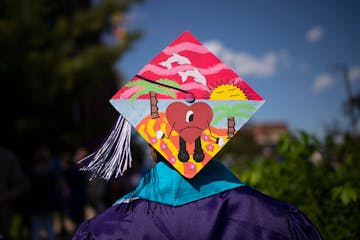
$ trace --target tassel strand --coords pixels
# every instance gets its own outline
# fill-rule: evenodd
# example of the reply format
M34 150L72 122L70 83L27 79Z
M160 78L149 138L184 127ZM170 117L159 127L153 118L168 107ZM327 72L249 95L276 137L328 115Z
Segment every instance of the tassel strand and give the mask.
M108 180L115 174L116 179L119 175L123 175L126 170L131 167L132 159L130 149L131 127L130 123L120 115L110 133L98 150L81 160L79 163L80 170L89 171L93 173L90 179L91 180L97 177Z

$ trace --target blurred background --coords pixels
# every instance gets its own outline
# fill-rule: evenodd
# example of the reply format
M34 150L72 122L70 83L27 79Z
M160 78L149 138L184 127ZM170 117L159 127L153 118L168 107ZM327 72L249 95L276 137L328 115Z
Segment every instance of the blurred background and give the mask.
M60 1L0 0L0 77L1 81L0 204L0 239L69 239L81 222L103 210L136 186L140 178L152 165L146 145L134 131L132 138L134 166L123 177L106 182L99 180L88 181L89 175L77 170L76 163L99 145L117 118L117 114L108 101L116 91L183 31L188 30L233 69L265 99L266 103L217 156L243 181L265 193L299 207L316 225L326 239L358 239L360 235L360 139L359 135L360 91L360 14L360 3L354 0L302 1L292 2L283 0L263 1L202 0L196 1L66 0Z

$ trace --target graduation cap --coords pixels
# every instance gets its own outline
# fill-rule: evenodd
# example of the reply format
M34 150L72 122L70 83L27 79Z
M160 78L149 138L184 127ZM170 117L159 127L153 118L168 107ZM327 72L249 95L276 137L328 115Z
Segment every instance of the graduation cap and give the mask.
M264 99L258 94L237 74L213 54L199 41L190 32L186 31L179 36L146 65L124 86L109 100L116 109L120 115L110 134L99 149L81 162L82 169L93 171L97 175L106 179L123 174L126 169L131 166L130 142L131 124L140 135L150 144L182 175L187 178L193 178L240 129L260 107L264 103Z

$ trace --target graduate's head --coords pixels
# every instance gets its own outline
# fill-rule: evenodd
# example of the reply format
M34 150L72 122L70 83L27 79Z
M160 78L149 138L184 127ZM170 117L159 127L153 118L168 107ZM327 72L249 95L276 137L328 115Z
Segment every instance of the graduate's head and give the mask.
M146 65L124 86L111 98L110 102L120 113L119 118L109 136L97 152L85 161L85 169L93 170L107 178L121 174L131 165L130 142L131 124L140 135L151 145L156 161L165 160L186 178L192 178L200 172L219 151L238 131L264 102L263 98L259 95L237 74L220 60L187 30L172 42L152 60Z
M151 156L155 163L162 161L164 161L165 160L163 156L150 144L148 145L149 147L149 151Z

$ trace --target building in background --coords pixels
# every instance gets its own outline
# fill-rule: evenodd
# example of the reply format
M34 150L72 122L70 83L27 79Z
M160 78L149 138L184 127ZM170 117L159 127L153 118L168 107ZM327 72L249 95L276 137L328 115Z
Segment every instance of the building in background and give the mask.
M288 132L288 128L287 123L283 122L265 122L263 123L258 123L252 124L248 126L250 132L251 132L255 142L257 144L262 148L262 155L266 157L266 156L270 156L273 152L279 141L281 136L282 135Z

